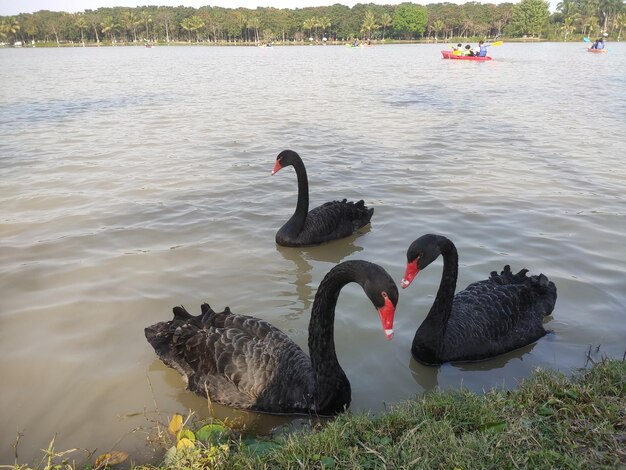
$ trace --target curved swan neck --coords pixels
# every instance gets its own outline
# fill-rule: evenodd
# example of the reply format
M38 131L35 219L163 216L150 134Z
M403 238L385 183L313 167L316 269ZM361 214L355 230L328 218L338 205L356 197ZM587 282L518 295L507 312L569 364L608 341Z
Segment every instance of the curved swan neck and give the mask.
M309 352L312 366L315 372L316 392L316 402L323 407L326 400L337 387L337 382L345 382L349 388L345 374L338 362L336 354L334 338L334 327L335 309L340 290L347 284L355 281L360 283L357 267L353 261L348 261L334 267L325 277L320 284L315 297L309 325L309 336L308 340Z
M439 351L443 343L443 338L445 334L449 317L451 313L458 274L458 254L455 245L448 239L444 237L440 237L438 241L439 250L443 258L443 269L441 281L436 296L435 300L426 318L416 333L416 338L420 335L420 342L423 348L432 352Z
M458 275L458 253L454 244L448 238L441 237L439 244L440 249L443 260L443 268L441 282L435 300L428 316L435 313L443 319L444 330L451 312L452 306Z
M293 166L296 172L298 185L298 197L296 209L294 215L303 221L308 212L309 202L309 193L308 180L306 170L302 160L299 158L293 162Z

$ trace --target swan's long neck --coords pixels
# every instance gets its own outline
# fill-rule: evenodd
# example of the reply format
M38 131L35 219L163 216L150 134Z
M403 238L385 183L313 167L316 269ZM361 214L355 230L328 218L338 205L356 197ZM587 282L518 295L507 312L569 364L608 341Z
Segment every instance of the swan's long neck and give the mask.
M444 342L443 340L448 322L452 309L458 274L458 254L455 246L448 238L442 237L439 240L439 246L441 254L443 258L443 269L441 281L436 296L435 300L429 312L420 329L427 329L427 334L420 334L420 341L425 349L435 352L439 352Z
M346 402L340 406L347 406L350 401L350 386L346 376L337 359L334 338L334 328L335 308L339 294L344 285L354 281L358 282L357 275L353 262L344 262L331 270L325 277L320 284L315 297L310 320L308 345L312 366L314 370L316 387L315 394L316 407L319 411L334 407L333 403ZM341 408L335 411L343 411Z
M290 220L291 224L297 231L299 233L303 226L308 212L309 202L309 191L307 173L304 164L299 158L293 164L297 176L298 186L298 196L297 205L294 213Z

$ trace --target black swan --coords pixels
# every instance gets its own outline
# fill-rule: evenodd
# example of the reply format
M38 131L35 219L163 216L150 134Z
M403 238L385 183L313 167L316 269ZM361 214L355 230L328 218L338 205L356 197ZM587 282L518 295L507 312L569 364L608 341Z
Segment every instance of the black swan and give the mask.
M272 175L287 166L293 165L297 175L298 185L298 197L296 209L293 215L279 230L276 235L276 244L291 247L312 246L349 236L369 223L374 210L366 207L363 200L357 202L337 201L328 202L308 212L309 202L309 190L306 170L301 158L294 150L284 150L277 157Z
M391 339L393 335L393 320L398 297L397 287L387 272L377 264L354 260L341 263L330 270L319 285L311 312L308 342L310 357L285 334L265 321L252 317L231 313L228 307L221 313L214 312L207 304L202 304L202 314L193 317L182 307L174 307L174 320L155 324L145 329L146 338L162 361L182 374L186 380L189 389L226 406L268 413L284 413L334 415L347 409L351 400L350 384L337 359L334 341L334 319L336 302L343 286L351 282L359 283L379 313L386 338Z
M493 271L489 279L470 284L466 289L454 295L458 272L458 255L455 245L444 236L428 234L415 240L407 250L407 268L401 283L402 288L408 287L416 275L436 259L439 255L443 255L443 274L435 300L427 316L416 332L412 345L411 352L415 360L427 365L439 365L447 362L483 360L525 346L546 335L542 320L553 311L557 297L556 286L544 275L526 277L527 268L514 275L506 265L500 275Z

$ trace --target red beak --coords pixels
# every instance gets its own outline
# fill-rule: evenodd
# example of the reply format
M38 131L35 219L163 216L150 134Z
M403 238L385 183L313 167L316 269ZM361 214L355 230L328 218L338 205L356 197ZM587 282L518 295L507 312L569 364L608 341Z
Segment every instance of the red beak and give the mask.
M414 261L407 264L404 276L400 283L403 289L409 286L419 271L419 268L417 264L418 259L417 257Z
M388 296L385 300L385 305L378 310L384 332L388 340L392 340L394 332L393 329L393 324L395 312L395 308Z
M282 167L279 160L276 160L276 162L271 174L273 175L281 169Z

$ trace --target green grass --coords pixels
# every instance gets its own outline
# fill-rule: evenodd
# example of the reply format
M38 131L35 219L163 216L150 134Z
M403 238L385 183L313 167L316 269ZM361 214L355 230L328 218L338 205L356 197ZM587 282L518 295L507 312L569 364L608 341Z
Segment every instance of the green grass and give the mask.
M315 431L294 434L254 451L240 442L216 457L216 447L211 447L213 457L207 458L205 450L197 448L169 462L168 468L200 468L205 467L229 469L287 469L344 468L367 469L382 468L405 469L485 469L522 468L545 469L607 469L626 468L626 362L605 360L571 379L554 372L538 371L515 391L492 391L480 396L468 391L432 393L394 407L388 412L378 416L346 413Z
M400 404L379 415L345 413L312 431L302 431L273 440L244 439L218 425L205 426L193 433L179 416L176 427L170 421L169 432L160 425L154 431L164 450L169 447L161 466L146 465L134 467L149 470L164 468L189 469L314 469L337 468L360 469L577 469L626 469L626 361L607 359L569 379L559 373L540 370L513 391L490 391L480 396L465 390L453 392L434 392ZM54 459L47 459L38 468L52 469L59 468L69 469L80 468L66 460L56 464ZM83 464L83 468L103 468L107 463L101 455L98 463ZM47 455L60 457L64 454L48 449ZM114 452L105 456L115 460Z

